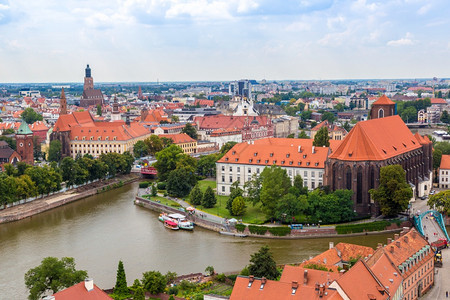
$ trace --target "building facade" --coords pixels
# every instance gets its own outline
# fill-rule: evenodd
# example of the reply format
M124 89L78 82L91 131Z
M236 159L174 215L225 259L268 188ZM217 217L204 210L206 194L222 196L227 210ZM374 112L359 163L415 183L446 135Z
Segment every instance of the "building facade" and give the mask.
M450 155L442 155L440 167L439 172L439 186L440 188L444 188L446 189L450 187Z
M102 106L104 102L103 94L102 94L101 90L97 89L94 89L94 82L89 65L88 64L85 70L85 75L84 82L83 93L80 99L80 106L86 108L90 106L95 106L99 105Z
M328 130L329 138L332 140L343 140L348 133L345 129L341 127L328 122L328 120L325 120L311 129L311 139L315 139L314 138L317 133L322 127L326 127Z
M370 119L374 119L392 116L396 114L396 107L395 102L394 102L387 97L387 96L383 95L377 100L373 103L370 112Z
M18 129L16 133L16 146L17 152L21 157L21 161L31 165L35 164L34 163L34 152L33 133L25 121L23 121Z

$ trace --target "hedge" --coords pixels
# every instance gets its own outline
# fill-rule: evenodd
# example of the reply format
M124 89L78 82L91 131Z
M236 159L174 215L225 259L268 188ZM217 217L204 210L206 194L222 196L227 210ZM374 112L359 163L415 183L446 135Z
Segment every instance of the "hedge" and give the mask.
M275 236L285 236L291 233L291 229L288 227L270 227L269 230L270 233Z
M366 231L379 231L386 230L384 229L392 223L388 221L375 221L377 222L365 223L356 224L342 225L337 225L335 228L338 234L357 233L363 232Z
M148 188L149 184L149 182L145 181L139 183L139 188Z
M157 189L160 190L165 190L166 188L166 182L158 182L157 185Z
M241 224L236 224L235 227L237 231L242 232L245 230L246 226L247 225Z
M269 228L265 226L261 226L249 225L248 227L250 232L253 234L263 235L267 232Z

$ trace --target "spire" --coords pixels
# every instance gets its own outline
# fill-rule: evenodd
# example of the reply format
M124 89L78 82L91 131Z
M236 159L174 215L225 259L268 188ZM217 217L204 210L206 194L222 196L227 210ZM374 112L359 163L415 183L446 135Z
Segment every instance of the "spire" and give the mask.
M26 121L24 120L22 120L22 122L20 126L17 131L17 135L26 135L33 134L33 133L30 129Z
M87 64L87 66L85 70L85 77L90 78L91 76L91 70L89 66L89 64Z
M67 103L65 95L64 89L63 87L61 91L60 102L60 110L59 114L62 115L68 114L67 113Z

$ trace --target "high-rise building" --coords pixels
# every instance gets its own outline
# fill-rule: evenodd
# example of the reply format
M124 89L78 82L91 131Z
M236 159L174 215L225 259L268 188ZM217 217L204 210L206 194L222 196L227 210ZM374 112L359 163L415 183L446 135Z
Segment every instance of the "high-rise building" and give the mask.
M83 107L95 106L99 105L102 106L104 100L102 92L98 89L94 89L93 77L91 75L91 70L88 64L85 70L85 74L84 83L83 93L80 100L80 106Z
M252 95L251 91L252 91L251 83L248 79L243 79L238 81L230 82L229 89L229 94L232 96L238 96L243 98L252 99Z

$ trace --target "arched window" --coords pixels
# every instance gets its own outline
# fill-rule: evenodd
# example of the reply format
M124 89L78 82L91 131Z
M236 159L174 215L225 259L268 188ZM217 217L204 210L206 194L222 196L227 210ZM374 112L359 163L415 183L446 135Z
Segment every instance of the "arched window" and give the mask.
M357 174L357 203L362 203L362 169L361 165L358 169Z
M381 107L378 112L378 118L383 118L384 116L384 111Z
M345 174L346 178L346 189L351 190L352 188L352 176L350 167L347 167L346 170Z

